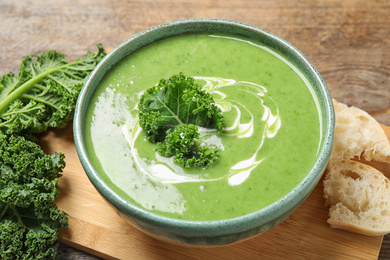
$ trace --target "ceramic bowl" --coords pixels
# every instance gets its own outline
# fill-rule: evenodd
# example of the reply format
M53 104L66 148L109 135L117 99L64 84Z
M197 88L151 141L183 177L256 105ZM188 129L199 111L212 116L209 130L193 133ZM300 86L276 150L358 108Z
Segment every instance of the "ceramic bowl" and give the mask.
M321 178L329 158L333 143L334 125L335 117L330 94L322 78L319 73L305 56L293 46L284 40L268 32L252 26L232 21L211 19L193 19L177 21L151 28L130 38L115 48L100 62L92 73L82 89L77 103L74 120L74 140L80 160L91 182L105 199L133 225L143 231L155 237L172 242L190 245L227 245L260 234L279 224L298 208L313 190ZM292 61L303 73L312 84L319 99L322 112L323 121L322 144L320 148L319 155L312 169L308 172L306 177L291 192L272 204L255 212L235 218L213 221L187 221L166 217L149 212L129 202L118 194L104 181L95 168L88 155L85 145L85 127L84 122L86 111L93 93L105 74L124 57L141 48L160 39L181 34L188 32L219 32L245 36L261 42L279 51Z

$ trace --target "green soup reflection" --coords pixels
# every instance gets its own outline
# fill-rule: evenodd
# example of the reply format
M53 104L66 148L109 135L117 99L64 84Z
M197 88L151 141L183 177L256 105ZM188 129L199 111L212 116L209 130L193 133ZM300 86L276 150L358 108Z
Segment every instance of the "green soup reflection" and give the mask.
M192 220L215 220L236 217L256 211L278 200L299 184L312 167L316 159L321 140L321 113L317 97L308 80L290 61L270 48L250 40L229 35L213 34L189 34L164 39L144 47L124 58L106 74L94 93L87 113L86 122L87 151L98 172L113 189L125 198L147 210L170 217ZM213 95L217 105L222 109L224 117L224 132L218 136L201 128L202 142L218 146L221 150L220 159L208 168L184 169L174 164L172 158L161 157L155 151L156 145L149 142L139 125L137 105L144 90L155 85L163 78L168 78L180 72L195 78L197 83Z

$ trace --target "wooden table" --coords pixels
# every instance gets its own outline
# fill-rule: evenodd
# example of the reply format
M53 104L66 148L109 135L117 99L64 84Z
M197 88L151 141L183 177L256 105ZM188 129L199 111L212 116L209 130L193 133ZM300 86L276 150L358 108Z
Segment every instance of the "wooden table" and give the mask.
M328 86L333 97L342 102L359 107L367 111L383 124L390 126L390 0L330 0L326 1L304 0L299 1L277 0L270 1L260 0L211 0L191 1L171 0L167 1L155 0L106 1L102 0L59 0L54 1L42 0L0 0L0 75L10 72L16 73L24 55L37 54L50 49L54 49L65 54L70 61L84 55L87 50L94 50L97 43L101 43L107 47L114 47L134 34L156 25L176 20L191 18L217 18L233 20L253 25L271 32L287 40L303 52L312 62L320 72ZM97 258L62 244L66 259L97 259ZM390 236L385 236L378 259L390 259Z

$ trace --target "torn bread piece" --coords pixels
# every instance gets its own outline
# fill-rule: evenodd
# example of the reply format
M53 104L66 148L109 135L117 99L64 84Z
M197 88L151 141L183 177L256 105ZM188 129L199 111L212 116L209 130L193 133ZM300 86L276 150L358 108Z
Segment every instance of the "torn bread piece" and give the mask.
M330 160L330 164L336 163L344 159L351 159L355 157L361 158L362 156L365 160L369 161L373 160L381 162L390 162L390 143L384 131L378 122L370 115L366 112L358 108L352 106L350 107L333 99L336 118L334 140L334 146Z
M378 236L390 233L390 181L381 172L370 166L359 162L347 160L340 162L335 165L327 169L328 172L324 180L324 196L326 200L326 205L330 206L328 222L332 228L336 228L350 231L370 236Z
M356 107L349 107L333 99L336 117L334 140L334 147L328 164L324 181L324 196L326 201L326 205L330 206L328 222L332 228L342 229L370 236L378 236L390 233L390 194L389 179L382 173L373 167L363 163L352 160L357 158L369 161L374 161L390 163L390 143L384 131L378 122L366 112Z

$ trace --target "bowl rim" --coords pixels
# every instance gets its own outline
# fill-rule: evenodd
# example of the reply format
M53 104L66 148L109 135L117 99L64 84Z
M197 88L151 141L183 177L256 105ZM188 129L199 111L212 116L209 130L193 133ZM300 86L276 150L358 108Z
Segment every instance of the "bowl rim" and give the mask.
M267 223L275 219L274 209L281 214L295 207L298 198L302 203L314 188L320 179L328 161L332 149L335 118L332 100L328 89L320 74L308 59L295 47L283 39L264 30L250 25L230 20L202 18L180 20L156 26L134 35L120 44L107 54L91 73L81 90L76 104L73 128L75 146L82 165L88 177L100 194L122 213L135 218L143 222L166 229L177 229L183 234L189 231L212 236L218 234L229 234L241 232L244 227L248 230L257 226L261 223ZM316 160L312 168L300 183L283 197L271 204L254 212L233 218L203 221L178 219L157 214L146 210L128 201L113 190L98 173L89 159L84 143L84 118L86 109L89 105L89 96L95 89L97 84L109 69L106 63L115 60L119 61L124 56L132 52L126 54L125 50L128 45L135 45L139 40L162 31L169 31L182 26L189 28L196 26L225 26L239 28L243 30L253 32L280 45L289 53L303 64L313 79L319 85L316 93L321 103L323 126L323 140ZM138 45L135 50L143 47Z

